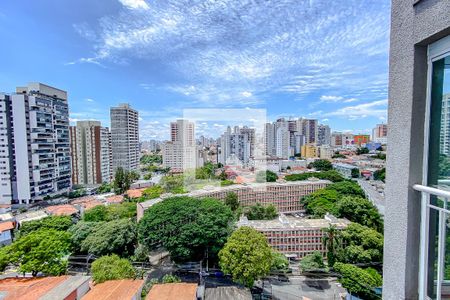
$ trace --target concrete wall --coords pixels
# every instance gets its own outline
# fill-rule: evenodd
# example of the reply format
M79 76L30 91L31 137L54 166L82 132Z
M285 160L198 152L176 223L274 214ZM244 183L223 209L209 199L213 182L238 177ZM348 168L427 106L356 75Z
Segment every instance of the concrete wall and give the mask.
M425 109L427 77L427 45L445 36L450 34L450 0L393 0L391 15L391 37L389 87L388 138L385 227L384 272L383 299L418 299L419 232L420 220L420 195L412 190L413 184L422 182L422 169Z

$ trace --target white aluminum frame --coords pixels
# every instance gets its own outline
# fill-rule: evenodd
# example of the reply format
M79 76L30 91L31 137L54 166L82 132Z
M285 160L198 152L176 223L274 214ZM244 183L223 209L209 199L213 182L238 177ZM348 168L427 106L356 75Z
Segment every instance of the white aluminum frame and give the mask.
M445 223L442 221L445 213L450 213L447 209L444 211L440 208L430 205L430 195L433 195L445 198L445 208L447 202L450 197L450 192L445 191L427 186L428 182L427 176L428 172L429 145L430 125L431 94L432 74L432 63L437 60L450 55L450 36L447 36L428 46L428 59L427 82L425 119L424 130L424 148L422 176L422 185L414 185L413 188L422 193L421 202L420 246L419 277L419 299L424 300L429 298L427 295L428 271L428 251L429 237L428 233L429 223L430 208L439 209L439 238L438 259L437 298L439 300L441 299L441 291L443 271L440 263L444 262L442 253L446 247L443 241L441 244L441 238L445 233Z

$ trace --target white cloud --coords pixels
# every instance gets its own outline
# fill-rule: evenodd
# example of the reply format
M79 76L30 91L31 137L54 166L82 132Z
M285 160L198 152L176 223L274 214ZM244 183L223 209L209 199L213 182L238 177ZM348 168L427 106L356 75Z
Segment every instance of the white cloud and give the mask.
M130 9L142 9L146 10L150 8L149 7L147 3L143 0L119 0L120 3L126 7Z
M365 103L353 106L349 106L341 108L333 112L322 114L325 116L334 116L345 117L350 120L354 120L369 117L369 116L374 117L381 118L386 116L387 112L387 108L388 100L387 99L383 100L379 100L367 103Z
M320 98L321 101L324 102L338 102L344 99L343 98L342 96L334 96L326 95L322 95Z
M252 96L253 94L252 93L248 91L245 91L241 93L242 96L247 98Z
M85 101L88 102L92 102L90 103L94 102L94 99L90 98L86 98Z

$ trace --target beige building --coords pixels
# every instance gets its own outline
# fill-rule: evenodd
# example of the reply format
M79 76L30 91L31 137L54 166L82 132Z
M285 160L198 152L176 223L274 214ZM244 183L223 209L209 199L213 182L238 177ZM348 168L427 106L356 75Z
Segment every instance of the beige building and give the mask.
M100 184L106 182L110 182L112 174L111 169L111 162L110 135L108 127L101 127L100 121L78 121L76 126L70 126L70 140L72 163L72 178L73 184L90 185Z
M193 191L183 196L195 197L199 198L208 197L224 200L228 193L232 192L236 194L241 206L249 206L259 204L266 206L270 204L274 204L279 212L298 212L303 210L303 204L301 200L303 197L315 191L325 187L332 182L324 180L313 180L309 181L297 181L283 182L257 183L242 185L238 184L225 187L205 187L204 189ZM174 195L164 195L160 198L150 200L137 205L138 215L138 219L143 216L144 211L156 203L161 202L163 199Z
M293 217L280 214L279 217L273 220L249 220L245 217L241 217L237 225L238 227L245 226L251 227L264 234L267 238L270 245L276 250L290 257L301 258L316 251L321 252L324 256L326 253L326 248L323 243L324 229L329 227L330 225L334 226L339 230L345 229L351 222L346 219L337 218L332 215L328 214L322 219L310 219Z
M196 161L197 153L197 148L195 144L195 127L194 123L187 120L180 119L175 122L171 122L170 127L170 133L171 139L169 142L165 142L162 147L163 163L163 167L169 167L174 172L181 172L187 169L193 169L197 167Z
M318 157L317 148L316 146L309 144L305 145L304 144L301 148L301 156L304 158L313 158Z

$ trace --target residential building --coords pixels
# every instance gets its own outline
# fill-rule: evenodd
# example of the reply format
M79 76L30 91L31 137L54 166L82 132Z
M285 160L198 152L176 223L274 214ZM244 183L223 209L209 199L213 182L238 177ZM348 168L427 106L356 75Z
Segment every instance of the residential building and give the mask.
M333 132L331 136L331 143L330 143L332 147L339 147L343 146L343 134L340 132Z
M342 146L345 147L351 147L355 144L354 139L354 135L350 133L343 133L342 136Z
M370 135L365 135L362 134L358 135L354 135L353 137L354 141L353 145L354 144L360 147L361 146L369 142L370 140Z
M108 127L102 127L100 121L77 121L76 126L70 126L70 140L72 163L72 180L73 184L86 185L92 185L106 183L110 183L112 175L110 155L111 151L110 146L110 133Z
M241 165L245 166L249 163L251 156L252 151L251 148L254 147L254 130L250 134L249 128L245 128L245 131L236 126L233 130L228 125L227 131L221 136L220 153L219 158L219 162L225 165L231 164L233 162L237 162ZM252 135L253 137L253 143L252 140Z
M329 126L327 125L319 124L318 127L317 144L318 146L325 145L330 145L331 143L331 130Z
M301 147L301 157L304 158L313 158L318 157L318 153L317 148L316 146L310 144L306 144Z
M279 122L279 123L276 130L276 156L280 158L285 159L289 158L290 154L290 133L288 127L288 123L284 122Z
M0 123L1 121L0 154L1 169L0 176L1 186L0 190L1 196L1 203L28 204L35 201L41 200L45 197L66 192L71 188L71 169L69 139L69 126L67 92L39 83L31 83L24 87L18 87L15 94L9 95L0 95Z
M318 147L317 146L318 152L318 157L322 159L331 159L333 156L335 151L328 145L323 145Z
M90 291L81 299L86 300L109 300L113 299L128 300L134 300L141 299L141 295L144 285L145 281L138 279L123 279L119 280L110 280L96 285L92 287Z
M324 230L330 226L334 226L339 230L345 229L351 222L346 219L339 219L327 213L323 219L315 219L299 218L285 215L281 213L278 218L271 220L248 220L246 216L241 217L237 225L238 227L245 226L251 227L264 234L273 249L284 254L289 257L301 258L318 250L324 257L327 250L323 242L323 238L325 234Z
M375 128L372 131L372 140L375 142L383 144L386 144L387 140L387 124L381 123L383 124L377 124Z
M169 142L165 142L162 147L163 165L165 167L169 167L174 172L181 172L188 169L193 169L197 167L196 161L197 153L197 148L195 144L195 124L187 120L180 119L175 122L171 122L170 127L170 133L171 139Z
M272 156L276 155L276 136L275 125L272 123L266 123L265 128L265 143L266 155Z
M358 168L356 166L344 163L334 163L333 166L333 168L337 171L343 176L348 179L352 178L352 170L356 168L357 170Z
M450 195L448 191L448 175L442 168L442 162L449 159L445 149L445 132L450 124L446 123L443 108L446 95L450 89L450 0L392 0L391 11L391 20L389 78L388 137L385 196L386 202L384 221L383 299L449 299L448 282L448 261L450 250L447 241L450 229L447 225L450 212L448 202Z
M112 172L114 173L117 168L121 167L125 170L129 171L138 169L140 156L139 131L139 120L138 111L132 109L129 104L123 103L116 107L111 107L110 111L111 125L111 138L112 160Z
M302 122L302 134L305 136L307 145L308 144L317 144L318 142L318 121L315 119L303 119Z

